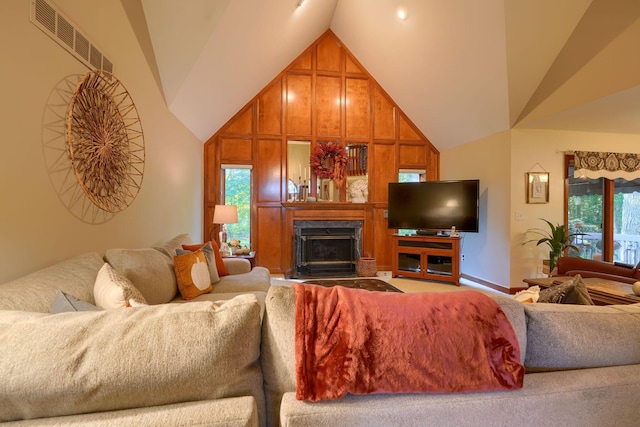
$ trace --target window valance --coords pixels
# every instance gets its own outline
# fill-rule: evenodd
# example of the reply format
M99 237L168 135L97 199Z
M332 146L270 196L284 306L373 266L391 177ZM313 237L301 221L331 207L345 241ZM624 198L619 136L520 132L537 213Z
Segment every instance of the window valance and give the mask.
M592 179L605 178L612 179L622 178L626 180L632 180L640 178L640 154L628 153L598 152L584 151L574 151L575 160L574 177L586 177Z

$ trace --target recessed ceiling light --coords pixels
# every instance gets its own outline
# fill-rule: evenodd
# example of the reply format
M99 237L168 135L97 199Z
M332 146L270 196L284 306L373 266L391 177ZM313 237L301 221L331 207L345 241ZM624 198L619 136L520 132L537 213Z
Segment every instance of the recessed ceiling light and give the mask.
M399 7L397 10L397 14L398 18L402 20L406 20L408 16L406 9L402 7Z

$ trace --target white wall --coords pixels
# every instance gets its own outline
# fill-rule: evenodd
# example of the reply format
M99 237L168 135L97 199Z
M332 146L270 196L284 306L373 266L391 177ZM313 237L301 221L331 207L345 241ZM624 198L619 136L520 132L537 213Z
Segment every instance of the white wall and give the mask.
M441 172L440 176L442 180L465 179L480 179L480 214L479 233L462 233L463 238L461 254L465 257L461 264L461 272L506 288L509 288L509 263L504 261L509 259L509 216L511 177L509 166L511 153L509 132L503 132L441 153Z
M126 88L135 102L145 135L146 157L144 177L140 191L131 206L104 224L94 225L80 221L68 211L58 198L49 178L43 152L43 116L52 91L60 81L71 75L85 73L89 70L29 21L30 2L25 0L3 0L0 21L2 59L0 86L2 90L0 141L2 151L0 162L0 283L72 256L90 251L102 254L109 247L145 247L159 243L180 233L190 233L194 240L199 241L202 233L202 214L203 148L201 142L180 123L167 109L119 1L54 0L59 7L114 63L114 74Z
M538 276L538 267L548 255L546 246L522 245L532 237L526 234L526 229L547 227L539 218L544 218L554 223L562 223L564 219L564 155L566 151L584 150L640 153L640 135L547 130L515 129L508 132L497 134L441 153L441 179L464 179L479 178L481 183L481 211L480 234L466 233L462 252L465 256L462 266L462 272L502 287L522 287L524 278ZM525 174L530 171L550 173L549 191L550 199L548 204L526 204ZM522 213L522 220L516 220L516 212Z

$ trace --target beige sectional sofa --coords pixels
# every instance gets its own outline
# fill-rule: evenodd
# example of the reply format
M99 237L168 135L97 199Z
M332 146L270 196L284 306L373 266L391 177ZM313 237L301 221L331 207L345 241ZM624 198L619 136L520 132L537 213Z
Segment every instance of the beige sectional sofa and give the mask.
M326 425L387 426L600 425L632 426L640 419L640 306L574 306L559 304L522 304L506 297L494 296L516 332L526 373L522 390L473 393L346 396L340 400L312 403L295 400L295 292L291 286L270 285L268 270L258 267L252 270L239 260L228 260L231 275L224 277L211 292L187 303L167 288L172 284L170 255L185 239L184 235L156 248L108 250L104 257L94 253L73 258L0 286L0 420L12 425L119 425L322 426ZM57 289L94 304L92 285L106 259L131 280L152 306L48 315Z
M640 305L599 307L558 304L525 304L498 295L494 297L509 319L517 335L522 359L526 369L523 388L515 391L498 391L482 393L377 395L357 396L349 395L339 400L312 403L296 400L295 351L295 296L292 287L272 286L268 292L262 339L261 362L265 380L265 392L270 425L299 426L508 426L636 426L640 418Z
M96 253L82 254L0 286L0 422L18 425L190 425L257 426L266 418L262 374L259 358L264 300L271 281L268 270L261 267L252 268L247 260L233 258L224 260L230 274L220 279L211 293L201 295L185 304L178 292L171 253L192 240L186 235L181 235L156 248L128 249L109 249L103 257ZM58 290L91 304L95 304L93 289L96 277L106 260L135 285L151 305L144 307L48 314Z

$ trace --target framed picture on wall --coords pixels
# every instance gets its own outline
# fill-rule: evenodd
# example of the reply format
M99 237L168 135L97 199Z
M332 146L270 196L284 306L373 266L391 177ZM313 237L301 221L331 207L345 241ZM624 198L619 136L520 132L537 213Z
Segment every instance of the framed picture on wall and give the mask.
M545 203L549 202L549 172L526 172L526 200L528 204Z

